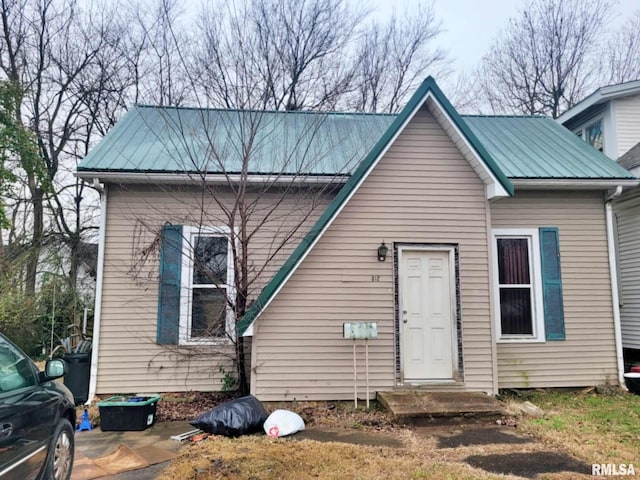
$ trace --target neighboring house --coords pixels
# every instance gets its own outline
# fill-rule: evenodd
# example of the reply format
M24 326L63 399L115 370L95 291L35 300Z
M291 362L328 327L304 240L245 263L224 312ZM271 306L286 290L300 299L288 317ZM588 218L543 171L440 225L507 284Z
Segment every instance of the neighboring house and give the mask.
M630 82L600 88L559 117L558 121L635 175L640 177L640 79ZM613 203L615 215L619 278L619 298L621 317L622 340L627 364L640 361L640 277L638 273L640 266L640 188L631 188L624 191Z
M640 141L640 122L637 117L640 110L640 80L628 82L600 88L556 119L568 129L572 131L613 160L617 160Z
M496 392L501 388L586 386L621 381L622 361L615 283L610 189L638 184L633 176L547 117L460 116L431 78L426 79L398 116L291 112L262 113L260 122L276 134L247 173L251 183L273 176L279 150L308 131L308 123L321 119L304 151L318 151L322 160L298 178L300 186L281 207L283 215L296 216L312 184L337 173L341 188L328 191L322 205L302 223L307 236L276 259L277 266L263 276L249 312L236 322L222 313L222 328L250 339L251 393L264 400L350 399L353 395L353 343L343 338L343 322L377 322L378 338L369 341L369 376L372 392L411 387ZM91 387L91 393L218 390L222 373L218 367L232 347L221 336L200 336L197 296L201 295L192 246L204 237L215 251L222 288L232 288L234 268L228 261L232 230L226 225L199 222L200 213L214 214L234 192L214 185L223 172L206 162L206 151L195 147L199 135L218 141L217 154L225 150L224 173L234 172L234 136L250 112L139 107L131 110L80 164L77 175L104 183ZM139 245L152 245L154 238L160 246L159 260L134 268ZM187 151L204 152L196 173L184 164ZM197 131L195 118L203 125L225 125L226 136ZM264 236L249 256L264 257L274 238ZM363 348L358 347L359 383L363 383ZM204 202L197 178L215 197ZM378 258L381 241L389 248L384 262ZM167 124L180 125L181 140Z

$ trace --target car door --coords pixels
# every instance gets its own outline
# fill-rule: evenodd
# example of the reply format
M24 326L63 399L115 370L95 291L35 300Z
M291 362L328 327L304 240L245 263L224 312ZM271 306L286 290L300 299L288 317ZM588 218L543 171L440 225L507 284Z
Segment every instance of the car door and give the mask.
M31 361L0 335L0 480L30 480L36 477L46 458L47 441L50 435L55 413L51 411L52 406L46 394L39 384L38 375Z

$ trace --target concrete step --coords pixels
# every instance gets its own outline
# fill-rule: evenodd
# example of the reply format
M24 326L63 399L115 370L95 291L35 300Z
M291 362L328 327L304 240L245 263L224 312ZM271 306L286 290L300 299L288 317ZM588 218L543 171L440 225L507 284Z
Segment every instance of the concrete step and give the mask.
M455 392L431 391L419 389L411 390L379 391L377 395L378 402L385 408L391 412L397 420L406 423L413 423L417 420L424 419L462 417L489 418L498 417L505 414L499 402L494 398L482 392Z

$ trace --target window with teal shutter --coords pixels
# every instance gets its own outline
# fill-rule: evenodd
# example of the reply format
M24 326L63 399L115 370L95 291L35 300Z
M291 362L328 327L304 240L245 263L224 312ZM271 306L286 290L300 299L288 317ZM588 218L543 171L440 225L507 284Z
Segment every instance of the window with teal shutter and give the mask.
M546 340L565 340L565 334L561 270L560 261L559 238L558 228L552 227L541 227L539 231L542 281L543 285L544 319Z
M158 344L166 345L178 343L180 308L181 278L182 248L182 225L164 225L162 233L160 255L159 289L158 306L157 339Z

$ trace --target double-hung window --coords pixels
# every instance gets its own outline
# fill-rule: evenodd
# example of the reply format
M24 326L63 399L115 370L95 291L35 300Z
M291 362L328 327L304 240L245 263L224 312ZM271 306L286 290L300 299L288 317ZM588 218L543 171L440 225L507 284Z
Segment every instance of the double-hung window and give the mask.
M493 230L494 274L496 284L495 293L495 301L497 313L498 339L502 341L544 341L544 318L538 229L516 229L512 230Z
M234 274L230 232L228 228L201 228L184 226L183 235L180 307L180 343L185 344L218 343L230 340L234 333L234 322L232 305L234 300Z

